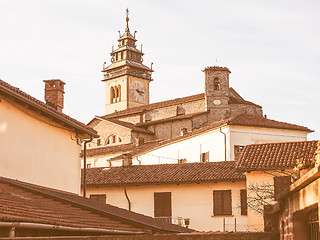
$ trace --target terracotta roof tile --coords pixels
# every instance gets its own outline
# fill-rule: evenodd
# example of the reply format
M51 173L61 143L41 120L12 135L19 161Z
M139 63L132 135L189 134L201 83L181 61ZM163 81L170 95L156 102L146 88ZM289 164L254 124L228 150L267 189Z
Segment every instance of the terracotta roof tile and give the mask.
M242 174L235 171L235 161L229 161L227 162L190 163L172 164L142 165L135 165L128 167L95 168L91 168L87 169L87 186L117 186L125 184L127 185L148 184L163 184L186 183L205 182L228 181L244 181L246 177Z
M289 169L294 168L297 164L297 160L308 161L315 158L317 147L318 141L303 141L301 142L287 142L277 143L255 144L246 146L236 166L238 170L247 171L256 170Z
M191 132L187 133L183 136L179 136L174 138L159 141L155 143L148 145L142 145L138 148L133 147L132 151L133 155L139 155L147 151L151 151L152 149L160 147L178 141L188 138L201 133L206 132L224 125L246 126L253 127L260 127L280 129L286 129L304 131L311 132L311 130L305 127L273 120L267 119L263 117L254 115L245 114L241 114L236 116L223 120L204 125L205 126L195 129Z
M47 224L75 227L88 228L95 228L126 231L137 232L141 233L148 229L158 232L188 232L193 231L179 226L159 221L156 219L113 206L108 204L104 204L96 202L90 199L84 198L71 193L65 192L7 178L0 177L0 221L12 222L16 221L21 222Z
M200 112L196 113L183 115L180 115L172 117L156 120L153 121L143 122L135 124L135 126L146 126L154 124L166 122L179 120L188 119L197 116L201 115L208 114L208 112Z
M154 133L146 129L141 128L131 123L118 120L114 119L109 119L103 116L104 117L100 117L103 119L122 126L130 129L136 132L138 132L147 134L154 135Z
M218 71L228 71L230 73L232 72L226 67L212 66L207 66L203 71L211 70Z
M297 125L284 122L277 121L265 118L260 116L254 115L245 114L241 114L241 115L236 116L226 120L226 123L229 125L251 126L256 127L276 128L281 129L299 130L302 131L313 132L309 128L302 126Z
M64 122L75 127L79 130L95 137L98 137L97 132L93 129L82 123L72 118L65 114L60 112L41 101L20 90L19 88L11 86L11 85L4 81L0 79L0 94L2 93L7 94L24 102L30 104L42 111L44 111L48 114L55 118L58 118L59 120Z
M179 98L163 101L145 105L137 107L131 108L113 113L112 114L104 115L103 117L107 118L107 119L116 117L128 115L133 114L141 113L141 112L150 110L158 108L167 107L173 105L181 104L187 102L199 100L204 99L204 93L203 93L201 94L200 94Z

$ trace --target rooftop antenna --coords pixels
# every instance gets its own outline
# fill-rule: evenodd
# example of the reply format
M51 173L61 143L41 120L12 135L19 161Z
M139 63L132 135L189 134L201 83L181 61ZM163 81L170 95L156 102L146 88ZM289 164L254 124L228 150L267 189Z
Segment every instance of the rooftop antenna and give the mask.
M216 66L218 66L217 62L218 62L217 56L216 58Z
M143 44L141 44L141 51L142 53L142 48Z
M119 35L119 38L121 38L121 34L119 29L118 31Z
M134 31L134 39L135 37L135 36L137 32L138 31Z

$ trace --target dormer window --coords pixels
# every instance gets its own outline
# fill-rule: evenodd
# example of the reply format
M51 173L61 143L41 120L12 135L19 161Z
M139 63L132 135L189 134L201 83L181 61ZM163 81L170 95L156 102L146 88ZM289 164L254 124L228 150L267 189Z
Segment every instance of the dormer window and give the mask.
M219 78L214 78L214 90L220 90L220 82Z

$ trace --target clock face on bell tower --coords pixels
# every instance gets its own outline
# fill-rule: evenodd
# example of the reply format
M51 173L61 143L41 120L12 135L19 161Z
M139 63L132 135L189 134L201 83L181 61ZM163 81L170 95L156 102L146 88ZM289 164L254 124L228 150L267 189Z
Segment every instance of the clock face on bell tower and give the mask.
M144 53L136 48L136 44L135 31L134 35L131 34L129 28L129 18L128 16L129 12L127 9L126 14L126 26L124 34L119 34L119 38L118 40L119 44L117 50L112 48L111 57L111 65L103 68L104 76L104 80L106 89L105 108L106 114L109 114L118 111L147 104L149 104L149 84L152 80L151 75L153 70L142 63Z
M130 86L130 91L131 95L135 101L136 100L137 102L141 102L145 99L146 95L146 90L143 83L139 81L135 80L137 81L133 81Z

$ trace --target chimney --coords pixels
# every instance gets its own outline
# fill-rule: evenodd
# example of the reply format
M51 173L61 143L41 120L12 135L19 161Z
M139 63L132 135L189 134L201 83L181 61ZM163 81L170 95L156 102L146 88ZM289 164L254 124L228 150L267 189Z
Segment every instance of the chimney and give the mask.
M132 154L130 153L126 154L123 154L122 165L124 167L128 167L132 166Z
M51 80L44 80L45 84L45 98L46 104L54 108L59 112L62 112L63 107L64 103L64 87L65 83L59 79L53 79Z
M182 128L180 131L180 136L185 136L186 135L188 131L187 128Z
M138 137L135 138L135 142L136 146L140 146L140 145L144 144L144 138L136 136Z

